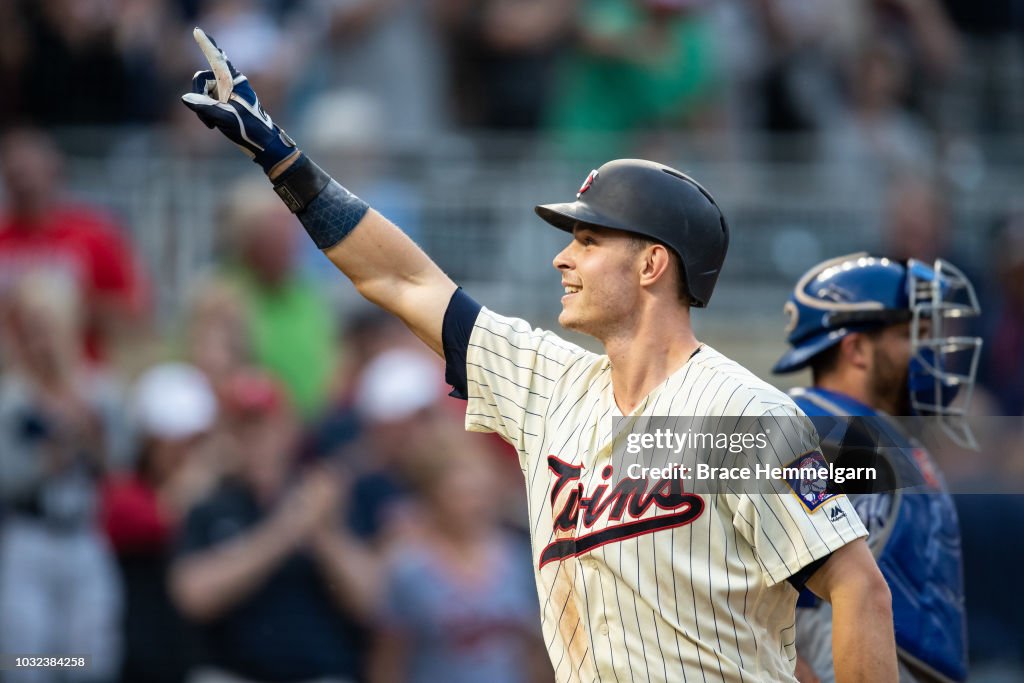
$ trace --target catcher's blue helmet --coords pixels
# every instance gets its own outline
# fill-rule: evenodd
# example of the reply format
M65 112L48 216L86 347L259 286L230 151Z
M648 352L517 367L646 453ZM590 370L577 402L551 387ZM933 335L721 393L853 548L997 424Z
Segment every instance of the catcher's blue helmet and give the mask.
M774 366L773 372L779 374L797 371L805 367L818 355L837 344L847 335L909 321L912 354L908 379L911 405L916 415L938 415L947 432L959 443L973 443L971 433L950 420L964 415L969 406L982 339L971 336L962 336L956 326L958 319L979 315L980 309L972 284L958 269L940 258L931 265L912 259L900 261L861 252L828 260L816 265L801 277L785 305L787 340L791 347ZM961 390L963 399L955 409L950 404ZM925 328L917 323L927 318L931 324Z
M847 334L908 321L912 318L907 281L907 264L885 258L857 253L825 261L812 268L800 278L783 309L787 319L787 342L792 346L774 366L773 372L779 374L797 371L805 367L817 355L838 343ZM923 269L919 275L929 279L933 271L923 264L915 263Z

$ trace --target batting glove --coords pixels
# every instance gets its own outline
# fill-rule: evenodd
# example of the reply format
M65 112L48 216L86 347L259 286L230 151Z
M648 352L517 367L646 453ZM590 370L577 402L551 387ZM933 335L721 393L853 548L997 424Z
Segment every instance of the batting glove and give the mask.
M193 76L192 91L182 96L183 103L194 111L207 128L217 128L269 174L272 168L298 151L295 142L279 127L263 109L256 94L245 76L236 70L216 43L199 28L195 28L193 34L212 68L198 72Z

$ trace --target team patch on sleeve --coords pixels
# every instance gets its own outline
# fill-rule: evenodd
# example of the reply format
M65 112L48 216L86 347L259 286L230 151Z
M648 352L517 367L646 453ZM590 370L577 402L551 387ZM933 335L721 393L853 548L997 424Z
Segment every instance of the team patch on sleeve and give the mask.
M830 474L831 470L829 464L819 451L812 451L797 458L783 469L783 479L808 511L813 512L830 499L838 495L830 485Z

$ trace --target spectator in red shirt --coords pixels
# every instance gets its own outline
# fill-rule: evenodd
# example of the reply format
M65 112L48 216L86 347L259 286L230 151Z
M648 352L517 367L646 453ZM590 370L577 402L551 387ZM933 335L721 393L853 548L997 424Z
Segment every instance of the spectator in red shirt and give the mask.
M94 361L103 360L111 338L128 321L137 321L146 308L146 286L137 262L118 225L110 217L91 207L68 202L63 195L62 176L62 156L50 138L41 131L16 128L0 138L0 166L6 197L6 209L0 216L0 301L14 282L28 271L42 270L52 277L68 279L79 290L86 305L85 340L88 357Z

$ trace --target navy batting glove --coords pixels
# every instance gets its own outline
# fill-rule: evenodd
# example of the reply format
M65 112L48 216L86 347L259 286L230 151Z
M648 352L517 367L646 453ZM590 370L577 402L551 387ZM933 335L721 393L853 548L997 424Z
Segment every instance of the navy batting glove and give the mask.
M192 91L182 96L183 103L194 111L202 122L209 128L216 128L237 145L269 174L272 168L296 152L296 144L271 118L263 109L256 94L245 76L236 70L216 43L199 28L194 28L194 37L210 64L211 69L197 72L193 78Z

